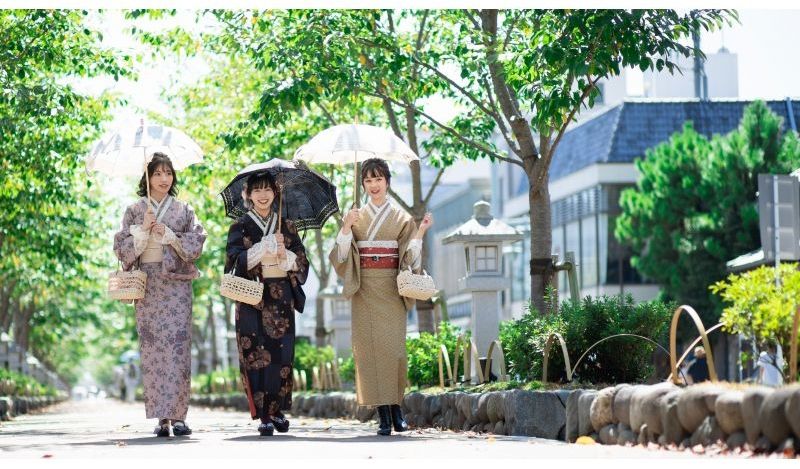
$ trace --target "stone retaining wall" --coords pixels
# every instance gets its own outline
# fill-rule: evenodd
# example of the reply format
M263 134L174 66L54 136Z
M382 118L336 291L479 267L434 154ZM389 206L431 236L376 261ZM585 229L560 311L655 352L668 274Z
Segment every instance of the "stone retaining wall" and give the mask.
M797 451L800 446L800 385L772 388L722 383L707 383L682 388L669 383L661 383L654 385L620 385L596 391L577 390L567 399L566 414L566 441L574 442L579 436L588 436L603 444L656 444L667 447L692 447L700 445L722 444L733 450L746 447L756 451Z
M31 411L40 409L66 400L66 396L41 396L37 397L0 397L0 421L7 421L18 415L26 414Z
M533 391L513 390L482 393L472 393L454 392L431 395L414 392L406 394L402 405L408 423L413 427L433 427L463 431L478 431L506 435L533 436L552 439L563 439L565 435L566 413L566 401L572 391ZM294 396L292 414L321 418L354 418L364 422L375 418L375 410L356 406L355 393L331 393L298 395Z
M599 390L525 391L521 390L499 391L477 394L454 392L431 395L414 392L405 395L402 405L409 424L417 428L433 427L458 431L480 431L503 435L530 436L575 442L578 437L587 436L602 444L656 444L667 447L690 447L720 444L732 449L747 447L756 451L800 451L800 384L776 389L725 383L708 383L681 388L668 382L653 385L620 385ZM363 422L375 419L375 409L357 406L355 393L336 392L325 394L295 393L291 414L322 418L353 418ZM248 411L245 395L235 396L193 396L192 404L226 407Z

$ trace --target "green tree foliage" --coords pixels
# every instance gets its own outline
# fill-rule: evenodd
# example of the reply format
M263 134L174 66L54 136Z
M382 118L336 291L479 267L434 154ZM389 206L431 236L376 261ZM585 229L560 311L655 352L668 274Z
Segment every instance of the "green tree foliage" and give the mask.
M249 134L304 115L299 111L317 106L329 109L350 109L358 116L358 102L368 97L385 111L373 123L389 127L430 164L443 168L459 158L486 157L520 166L528 176L531 226L531 281L534 304L543 311L544 289L551 279L551 225L548 173L553 153L570 122L583 107L591 107L600 93L596 85L599 79L619 74L624 67L673 71L676 65L669 57L702 53L680 43L694 29L713 30L736 16L732 11L693 10L684 14L671 10L347 10L219 11L213 13L224 26L214 40L232 53L248 55L257 69L274 71L274 79L264 84L258 108L227 141L233 148ZM423 188L418 165L412 163L413 195L411 202L397 201L419 220L423 216L435 185ZM434 98L451 101L457 114L448 120L430 114L425 106ZM495 134L503 144L494 143Z
M708 286L726 277L725 263L732 258L758 248L760 244L758 217L756 209L757 175L761 173L787 173L800 165L800 144L796 134L782 132L782 119L776 115L762 102L756 102L746 108L738 128L725 136L715 136L710 140L696 132L690 123L664 143L648 151L645 158L635 162L642 176L636 188L624 191L620 201L622 212L615 229L616 238L635 249L632 264L639 272L660 284L668 298L694 307L708 326L716 323L722 308L719 299L710 292Z
M88 234L106 232L100 222L102 209L97 196L80 169L89 144L98 134L102 123L109 117L107 109L114 100L111 96L91 97L78 93L69 83L74 79L101 76L121 77L128 74L129 58L99 46L100 35L86 25L88 12L76 10L2 10L0 14L0 210L0 332L9 332L17 342L68 378L75 378L77 361L86 354L82 326L98 321L98 308L92 306L102 290L97 284L96 260L90 255L97 247L97 239Z
M780 284L776 284L776 271L774 267L763 266L748 272L730 275L712 286L711 291L720 296L726 305L719 320L724 324L723 329L730 333L744 335L752 340L756 350L764 350L767 342L779 343L787 354L791 343L791 337L794 313L800 301L800 272L796 263L791 264L785 263L779 267Z

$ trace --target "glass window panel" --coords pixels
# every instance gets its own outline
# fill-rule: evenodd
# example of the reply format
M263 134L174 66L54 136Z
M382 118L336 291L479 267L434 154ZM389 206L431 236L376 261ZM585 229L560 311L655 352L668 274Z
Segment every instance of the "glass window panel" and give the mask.
M581 268L581 282L583 287L597 286L597 239L596 220L594 216L581 218L581 258L580 262Z

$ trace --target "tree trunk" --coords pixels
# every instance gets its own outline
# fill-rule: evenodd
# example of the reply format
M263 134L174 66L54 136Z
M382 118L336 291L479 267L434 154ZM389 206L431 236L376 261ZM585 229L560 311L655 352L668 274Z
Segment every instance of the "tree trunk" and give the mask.
M218 370L220 362L217 344L217 335L216 320L213 308L213 302L209 300L208 307L210 335L211 366L211 370Z
M232 322L232 317L231 310L232 302L227 299L223 299L225 330L226 331L224 343L228 358L228 366L232 367L236 367L238 363L238 349L233 341L230 340L230 335L231 331L234 331L234 325Z
M530 244L531 259L530 263L531 285L531 303L542 315L549 311L544 298L546 286L551 284L555 271L551 256L552 246L551 210L548 184L549 176L545 174L540 185L534 187L534 183L539 175L534 171L527 172L527 165L526 170L530 182L529 189L530 219L530 231L531 235Z
M430 300L423 301L421 300L416 300L418 330L420 333L425 332L433 333L435 334L438 328L438 322L436 319L434 305ZM427 269L428 261L428 251L423 239L423 242L421 256L421 265Z
M209 371L207 366L206 359L205 335L198 325L193 324L192 342L197 352L198 373L203 374Z
M329 285L331 271L329 266L326 262L326 256L324 250L323 234L321 230L315 230L315 244L317 256L320 261L320 267L318 271L318 276L320 284L320 290L325 288ZM315 329L315 343L318 347L322 347L326 345L327 333L325 325L325 300L317 296L315 304L316 306Z

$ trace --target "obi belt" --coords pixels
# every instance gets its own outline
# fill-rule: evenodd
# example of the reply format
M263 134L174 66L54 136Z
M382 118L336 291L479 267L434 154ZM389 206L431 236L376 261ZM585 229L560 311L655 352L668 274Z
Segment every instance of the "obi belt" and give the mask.
M397 269L399 266L399 251L397 241L357 241L357 245L360 257L360 267L363 269Z

